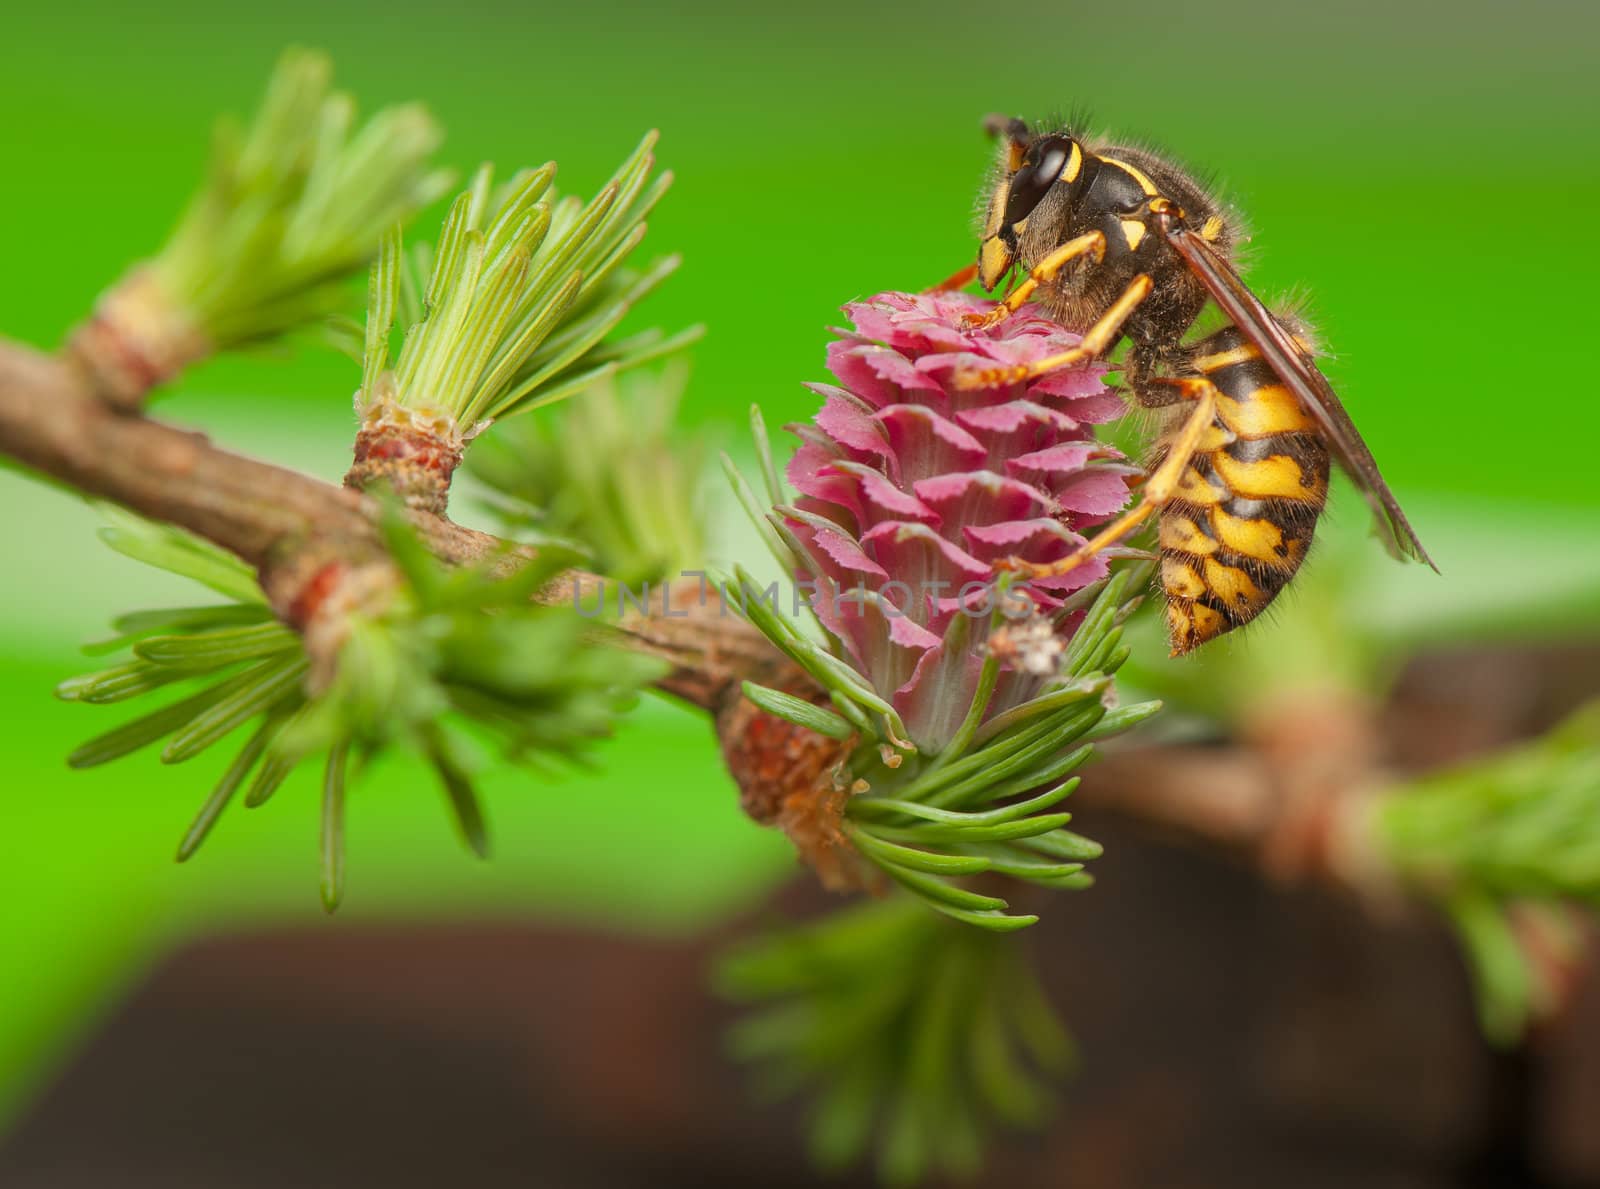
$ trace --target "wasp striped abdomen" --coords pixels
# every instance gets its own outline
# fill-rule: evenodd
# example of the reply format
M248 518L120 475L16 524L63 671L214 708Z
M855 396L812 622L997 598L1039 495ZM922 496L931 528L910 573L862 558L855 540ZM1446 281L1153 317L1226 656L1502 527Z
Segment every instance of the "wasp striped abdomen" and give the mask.
M1217 415L1183 475L1174 497L1160 512L1161 584L1166 594L1169 637L1174 656L1182 654L1255 618L1293 577L1303 561L1328 493L1329 454L1311 417L1239 329L1228 326L1195 345L1192 370L1217 388Z

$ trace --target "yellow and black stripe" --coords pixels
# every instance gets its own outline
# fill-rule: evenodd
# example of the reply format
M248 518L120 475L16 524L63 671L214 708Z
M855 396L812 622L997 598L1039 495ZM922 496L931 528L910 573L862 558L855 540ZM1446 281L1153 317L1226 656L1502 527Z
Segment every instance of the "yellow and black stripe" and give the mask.
M1216 417L1160 518L1161 583L1166 594L1169 637L1174 655L1182 654L1255 618L1290 581L1304 559L1327 496L1330 459L1313 420L1240 330L1228 326L1197 343L1191 363L1195 373L1211 381L1218 391Z

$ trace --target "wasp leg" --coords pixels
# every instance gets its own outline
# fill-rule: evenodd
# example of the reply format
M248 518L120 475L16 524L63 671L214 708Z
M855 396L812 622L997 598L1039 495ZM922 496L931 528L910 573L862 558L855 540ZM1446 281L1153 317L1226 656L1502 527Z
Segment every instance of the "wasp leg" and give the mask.
M1092 231L1065 243L1045 257L1019 286L987 314L965 316L962 324L971 330L992 327L1020 308L1041 284L1051 283L1066 265L1086 255L1090 255L1098 262L1103 260L1106 248L1105 238L1100 231Z
M1151 381L1175 387L1182 398L1194 400L1195 406L1162 462L1145 480L1140 502L1067 557L1050 563L1032 563L1013 557L1000 562L997 568L1020 573L1033 579L1063 575L1124 538L1171 499L1185 471L1215 418L1218 391L1210 380L1182 378Z
M922 291L925 294L934 294L954 291L962 288L969 284L977 277L978 267L975 263L968 265L937 284Z
M1138 305L1148 297L1153 287L1151 278L1145 274L1138 274L1110 308L1084 334L1079 345L1071 350L1024 365L956 371L955 382L958 388L967 389L993 387L1022 382L1047 373L1094 359L1110 348L1120 336L1122 326Z

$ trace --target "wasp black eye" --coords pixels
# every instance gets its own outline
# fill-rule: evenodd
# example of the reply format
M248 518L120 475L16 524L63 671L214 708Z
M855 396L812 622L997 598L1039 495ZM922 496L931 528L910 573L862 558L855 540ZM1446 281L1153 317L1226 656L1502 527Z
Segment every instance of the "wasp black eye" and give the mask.
M1022 167L1011 177L1004 223L1014 225L1027 217L1043 198L1060 174L1068 159L1071 142L1064 137L1047 137L1030 146Z

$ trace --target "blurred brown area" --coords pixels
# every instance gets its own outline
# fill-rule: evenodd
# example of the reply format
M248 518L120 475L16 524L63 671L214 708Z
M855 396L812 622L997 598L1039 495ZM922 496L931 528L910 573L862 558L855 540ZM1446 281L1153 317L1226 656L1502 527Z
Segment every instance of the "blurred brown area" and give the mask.
M10 1189L386 1186L796 1186L820 1183L803 1156L797 1105L755 1103L746 1076L722 1056L721 1035L734 1012L704 989L708 961L739 929L678 945L546 926L463 925L261 933L204 940L173 956L103 1029L0 1147L0 1184ZM1379 1186L1600 1186L1600 977L1591 964L1565 1013L1516 1052L1494 1053L1479 1040L1467 979L1453 940L1426 914L1384 923L1331 891L1277 887L1223 856L1168 844L1115 817L1083 815L1078 824L1107 845L1096 891L1061 904L1030 934L1047 987L1081 1043L1083 1064L1047 1134L998 1136L981 1183L1020 1187ZM1406 674L1388 716L1401 760L1424 767L1534 733L1600 685L1600 648L1435 654ZM784 912L817 911L831 901L801 880L778 897ZM870 1185L863 1172L827 1184Z

